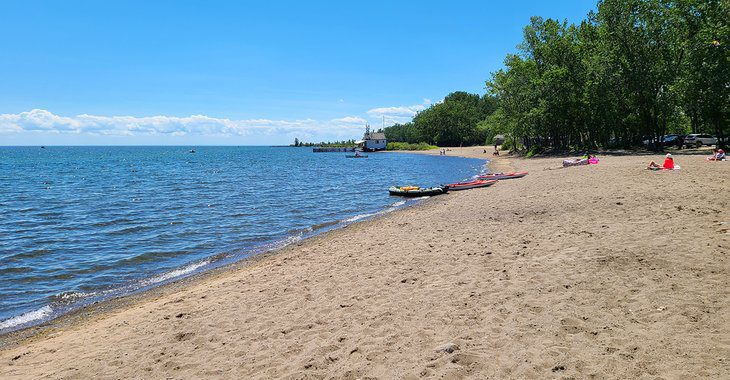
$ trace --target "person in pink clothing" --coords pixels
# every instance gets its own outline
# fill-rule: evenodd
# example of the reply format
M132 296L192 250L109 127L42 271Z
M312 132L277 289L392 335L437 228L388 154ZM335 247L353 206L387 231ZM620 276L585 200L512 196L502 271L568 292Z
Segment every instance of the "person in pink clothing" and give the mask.
M717 149L713 155L713 156L707 158L707 160L712 161L725 161L726 159L726 155L723 149Z
M652 170L674 170L675 166L672 155L668 153L667 153L665 157L665 159L662 165L661 166L656 163L653 161L649 162L651 163L647 166L647 169Z

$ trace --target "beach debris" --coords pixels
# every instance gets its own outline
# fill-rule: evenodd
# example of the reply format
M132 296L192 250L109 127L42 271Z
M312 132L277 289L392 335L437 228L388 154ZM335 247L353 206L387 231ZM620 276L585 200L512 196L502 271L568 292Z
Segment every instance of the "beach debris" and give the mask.
M453 343L450 342L442 345L436 348L435 351L438 352L452 353L455 351L459 350L459 346L457 344Z
M185 341L186 341L192 338L195 334L191 332L181 332L176 334L175 335L175 339L180 342Z
M557 365L552 368L552 372L564 371L565 369L566 368L562 365Z

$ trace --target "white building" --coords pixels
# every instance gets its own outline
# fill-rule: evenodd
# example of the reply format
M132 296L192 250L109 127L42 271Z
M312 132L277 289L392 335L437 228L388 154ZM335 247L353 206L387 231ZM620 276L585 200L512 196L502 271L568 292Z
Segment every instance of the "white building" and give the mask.
M366 125L366 131L361 142L361 146L363 151L370 151L385 150L387 145L387 141L384 132L371 132L369 125Z

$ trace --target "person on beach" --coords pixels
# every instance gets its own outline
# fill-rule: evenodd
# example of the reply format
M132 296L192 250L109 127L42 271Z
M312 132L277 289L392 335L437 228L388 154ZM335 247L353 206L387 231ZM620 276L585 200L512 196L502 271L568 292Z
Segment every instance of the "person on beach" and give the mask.
M662 166L659 165L653 161L651 161L649 165L647 167L648 170L674 170L675 166L672 155L668 153L667 153L665 157L665 159Z
M726 155L723 149L718 149L714 152L713 156L707 158L708 161L725 161L726 159Z
M588 165L590 160L592 156L591 156L587 154L580 158L574 159L567 159L563 161L563 167L576 166L584 165Z

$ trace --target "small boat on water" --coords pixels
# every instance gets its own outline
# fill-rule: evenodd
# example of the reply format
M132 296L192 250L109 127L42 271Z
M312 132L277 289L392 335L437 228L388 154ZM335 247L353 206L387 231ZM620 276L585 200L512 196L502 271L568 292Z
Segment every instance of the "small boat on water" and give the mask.
M188 152L191 153L195 153L197 152L193 149L192 149Z
M368 155L346 155L346 158L368 158Z
M526 176L529 172L511 172L507 173L493 173L481 175L477 179L484 180L499 180L519 178Z
M463 182L448 184L447 186L450 191L454 191L470 189L490 186L499 181L496 180L476 180L472 181Z
M397 187L393 186L389 188L390 195L409 197L415 197L432 196L444 194L449 190L447 186L443 186L427 188L421 188L417 186L409 186Z

